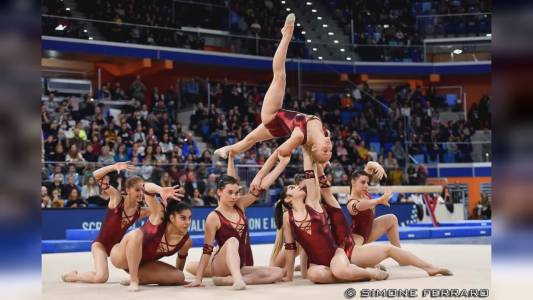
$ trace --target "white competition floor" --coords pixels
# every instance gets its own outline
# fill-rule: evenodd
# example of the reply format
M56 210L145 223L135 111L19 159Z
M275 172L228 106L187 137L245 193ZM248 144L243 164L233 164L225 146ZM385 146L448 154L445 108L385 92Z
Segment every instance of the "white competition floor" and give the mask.
M234 291L227 287L215 287L209 278L204 279L205 288L186 289L180 286L167 287L151 286L142 286L139 293L130 293L119 282L128 277L124 271L116 269L110 264L110 278L107 284L97 284L63 283L60 276L63 272L73 270L93 270L91 253L42 254L42 263L43 299L76 300L89 299L98 300L111 299L115 300L128 299L218 299L266 299L272 300L293 299L344 299L344 291L348 288L355 288L358 292L362 289L418 289L418 295L422 294L422 289L441 289L445 288L462 289L491 289L491 246L484 241L480 242L465 240L455 242L451 238L448 245L446 239L441 239L439 244L421 240L404 243L402 247L437 265L449 268L455 275L447 277L429 277L422 271L412 267L401 267L391 260L383 261L390 274L389 280L374 282L365 282L318 285L301 278L299 272L295 272L295 280L290 283L281 283L265 285L249 285L245 291ZM252 245L255 265L267 265L272 247L272 245ZM188 261L200 260L201 248L192 248L189 253ZM175 262L175 257L162 259L171 264ZM186 280L191 281L194 277L186 272ZM360 298L358 294L354 299Z

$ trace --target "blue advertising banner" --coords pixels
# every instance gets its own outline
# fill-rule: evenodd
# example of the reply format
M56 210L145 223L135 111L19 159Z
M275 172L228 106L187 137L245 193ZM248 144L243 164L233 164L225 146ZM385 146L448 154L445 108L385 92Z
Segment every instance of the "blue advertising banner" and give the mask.
M83 229L92 230L100 228L106 209L76 208L70 209L46 209L42 211L42 240L60 239L64 239L66 230L69 229ZM252 206L246 210L250 232L267 231L275 231L275 226L272 206ZM414 204L391 204L391 208L382 206L377 207L376 212L376 216L391 213L396 214L400 224L416 223L416 209ZM215 208L213 207L194 207L192 214L192 222L190 228L190 234L203 234L207 215ZM134 224L134 227L140 227L144 223L144 219ZM347 209L343 207L344 213L348 217Z

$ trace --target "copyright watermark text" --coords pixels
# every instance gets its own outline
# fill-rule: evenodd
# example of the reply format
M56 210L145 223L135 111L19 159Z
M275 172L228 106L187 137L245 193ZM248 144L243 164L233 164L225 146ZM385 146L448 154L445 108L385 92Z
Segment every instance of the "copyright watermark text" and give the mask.
M361 298L394 298L398 297L407 298L485 298L489 297L489 289L421 289L423 290L415 289L366 289L356 290L352 288L349 288L344 291L344 297L347 299L351 299L356 297Z

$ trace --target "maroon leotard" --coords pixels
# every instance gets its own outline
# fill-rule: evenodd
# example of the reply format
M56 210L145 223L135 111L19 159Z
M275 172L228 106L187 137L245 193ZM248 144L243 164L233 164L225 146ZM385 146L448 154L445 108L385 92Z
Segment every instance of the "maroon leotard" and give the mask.
M289 136L296 127L300 128L304 135L304 139L302 143L304 145L307 141L307 122L312 119L319 119L315 116L310 116L309 120L307 115L295 111L280 109L275 116L271 121L264 125L271 135L276 138ZM329 135L329 133L325 127L323 127L325 137Z
M352 237L350 227L347 221L341 208L338 208L331 206L324 202L323 206L329 216L331 229L332 229L333 235L336 242L339 247L343 248L348 258L350 259L355 245L354 241Z
M163 257L173 255L181 249L185 243L189 238L189 233L185 234L179 242L175 245L171 245L166 242L167 241L163 242L162 239L165 233L167 223L164 222L157 226L152 224L148 218L145 224L140 228L143 233L142 255L141 263L148 261L156 261Z
M99 242L103 245L105 249L107 254L110 255L111 250L114 245L120 242L122 238L126 233L129 227L135 223L138 219L140 215L140 207L138 207L136 211L133 215L129 216L125 214L124 208L124 204L125 200L123 196L118 205L113 209L108 209L98 235L94 242Z
M215 238L220 250L223 245L229 238L234 237L239 240L239 246L240 266L253 266L253 257L250 242L247 218L243 211L238 206L234 206L239 216L239 220L235 223L228 219L220 212L216 210L215 211L219 217L221 226L215 233Z
M355 206L359 201L355 199L350 199L348 202L348 209L356 212L358 212L354 215L351 215L352 222L351 229L352 234L356 234L362 236L364 239L364 243L367 243L369 237L372 230L373 223L374 219L374 213L373 209L369 209L361 211L357 210ZM371 197L368 195L369 199Z
M327 212L320 213L306 204L305 207L307 214L304 220L301 221L295 220L292 209L288 209L289 217L289 221L294 238L302 247L306 252L308 256L308 265L309 263L320 265L329 266L337 247L329 226L327 222ZM311 234L308 233L309 227L311 230Z

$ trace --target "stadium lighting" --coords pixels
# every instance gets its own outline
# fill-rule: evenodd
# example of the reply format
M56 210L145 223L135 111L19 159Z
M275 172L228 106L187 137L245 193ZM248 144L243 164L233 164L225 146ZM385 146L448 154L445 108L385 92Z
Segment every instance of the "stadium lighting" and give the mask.
M493 34L489 33L485 35L488 37L492 37L492 35Z
M315 13L318 11L316 9L312 9L312 12Z
M89 37L88 39L91 40L93 40L93 37Z
M291 9L290 8L286 8L287 11L291 11Z
M312 48L312 50L316 52L317 50L317 48Z
M60 24L54 29L57 31L63 31L67 26Z
M320 16L317 17L318 20L322 20L322 17Z
M343 52L346 50L343 48L341 48L340 51Z
M304 31L300 32L304 35L307 33Z
M328 35L333 36L335 34L332 32L328 32Z
M463 51L460 49L456 49L452 51L454 52L453 53L457 55L461 54Z
M327 24L323 24L322 27L327 28L329 26Z
M89 31L86 29L84 29L83 32L86 33Z
M340 42L338 40L334 40L334 43L337 44Z
M310 43L312 42L311 39L307 39L307 42Z
M306 2L306 5L311 6L312 4L312 2Z
M346 60L351 61L351 57L346 57Z
M68 8L64 8L68 11L70 11L70 8L66 7Z
M388 24L384 24L383 27L385 28L389 28L389 25Z
M285 1L281 1L282 5L283 4L287 3Z
M299 23L296 24L298 28L299 27L302 25Z
M324 58L321 56L319 56L318 59L321 60Z

